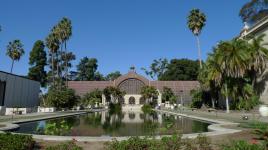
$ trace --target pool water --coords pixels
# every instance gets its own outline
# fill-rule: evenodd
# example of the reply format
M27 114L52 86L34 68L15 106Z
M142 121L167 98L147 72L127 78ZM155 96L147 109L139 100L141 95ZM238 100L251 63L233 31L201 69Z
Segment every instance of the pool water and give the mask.
M196 133L207 132L209 123L204 122L184 117L165 114L156 113L145 114L141 112L128 112L110 113L107 111L102 112L89 113L80 115L54 119L44 120L25 123L18 124L21 127L13 132L47 135L77 136L109 136L113 137L118 136L136 136L159 135L164 135L173 134L177 132L184 134L191 133Z

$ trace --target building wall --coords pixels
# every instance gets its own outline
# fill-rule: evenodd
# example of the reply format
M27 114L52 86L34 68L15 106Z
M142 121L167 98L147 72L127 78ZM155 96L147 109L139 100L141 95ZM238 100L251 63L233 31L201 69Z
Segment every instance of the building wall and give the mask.
M27 108L34 107L39 105L39 99L40 83L36 81L31 80L18 76L3 72L0 72L0 80L6 82L5 94L4 101L4 106L8 108L16 107L20 107Z
M265 36L263 39L264 41L262 42L268 44L268 16L261 21L249 29L248 30L244 30L241 36L239 36L243 38L245 37L249 38L256 37L261 36L259 35L265 34ZM264 104L268 104L268 67L267 69L264 73L258 80L258 84L257 89L260 94L260 99ZM264 48L265 46L268 50L268 45L264 45ZM253 40L249 40L250 43Z

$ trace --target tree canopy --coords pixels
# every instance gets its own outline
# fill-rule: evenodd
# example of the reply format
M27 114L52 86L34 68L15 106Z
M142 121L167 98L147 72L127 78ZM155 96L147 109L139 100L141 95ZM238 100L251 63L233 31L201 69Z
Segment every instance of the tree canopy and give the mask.
M114 71L116 72L112 72L108 74L105 78L107 79L105 80L112 81L116 79L121 76L121 73L118 71Z
M98 66L97 62L98 62L96 58L91 58L86 57L82 58L77 66L78 76L78 80L85 81L91 81L95 80L95 77Z
M28 77L33 80L39 81L40 82L42 87L43 87L46 85L47 79L47 75L45 69L46 64L47 66L47 59L45 49L44 51L45 46L43 42L44 41L39 40L35 42L32 50L30 53L29 63L31 67L29 68Z
M250 0L250 1L245 4L244 4L239 13L239 15L241 18L243 22L247 22L248 23L253 24L258 21L262 19L264 17L268 15L268 0Z
M166 70L159 78L159 80L179 80L197 80L198 72L199 68L198 63L198 61L191 60L187 59L172 59L168 65Z

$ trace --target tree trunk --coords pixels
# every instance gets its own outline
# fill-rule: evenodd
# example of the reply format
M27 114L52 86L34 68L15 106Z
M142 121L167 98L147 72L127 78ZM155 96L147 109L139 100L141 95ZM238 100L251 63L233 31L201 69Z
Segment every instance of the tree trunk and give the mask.
M65 74L66 84L65 82L67 89L68 87L68 64L67 53L67 49L66 40L65 42Z
M215 106L215 101L213 97L212 99L212 107L214 110Z
M54 69L54 53L51 53L51 62L52 72L52 76L53 88L55 88L55 82Z
M56 63L57 67L56 65L57 69L56 67L57 71L57 86L56 84L58 90L59 88L59 82L58 84L59 80L59 77L60 79L59 74L59 57L57 52L56 54L57 62Z
M10 73L12 73L13 72L14 60L15 59L12 59L12 63Z
M226 94L225 92L226 100L226 113L229 113L229 101L228 90L228 86L226 82L225 85L225 90Z
M198 51L198 55L199 59L200 69L202 69L202 62L201 53L200 42L198 34L196 37L197 41Z

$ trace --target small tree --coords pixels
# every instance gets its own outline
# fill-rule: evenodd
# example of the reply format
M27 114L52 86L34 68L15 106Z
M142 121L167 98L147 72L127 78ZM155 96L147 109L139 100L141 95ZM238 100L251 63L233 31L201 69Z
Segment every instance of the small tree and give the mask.
M75 94L74 90L70 89L64 88L60 90L51 88L48 92L45 99L46 103L49 107L64 108L71 108L77 104L78 102L79 97L75 95Z
M101 91L97 89L93 91L84 95L84 98L83 96L82 101L83 105L87 106L91 105L91 108L93 105L93 108L96 103L97 103L97 104L101 102L102 98L102 91Z
M119 99L123 97L126 93L123 91L121 91L118 87L108 86L110 87L106 87L103 91L103 93L108 101L111 100L112 103L119 103Z
M145 86L141 88L141 93L142 97L146 99L146 103L148 104L149 103L154 104L154 101L153 100L157 99L157 98L159 94L159 93L155 87L151 86Z
M163 102L168 101L171 103L176 103L176 100L177 98L173 92L171 88L165 87L164 86L162 96L162 100Z

